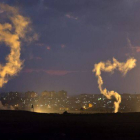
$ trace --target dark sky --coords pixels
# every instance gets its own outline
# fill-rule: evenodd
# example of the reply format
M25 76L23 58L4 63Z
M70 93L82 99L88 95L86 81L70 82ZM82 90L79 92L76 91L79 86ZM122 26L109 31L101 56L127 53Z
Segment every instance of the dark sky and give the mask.
M24 66L21 72L16 76L11 78L11 79L0 91L24 91L33 90L39 93L45 90L67 90L69 95L84 93L99 93L97 82L97 79L92 71L94 64L103 61L110 60L114 57L119 61L126 61L127 58L134 57L137 59L137 66L124 77L116 70L114 74L104 73L102 74L104 82L104 87L110 90L114 90L120 93L128 92L129 93L140 93L140 20L140 0L0 0L1 3L5 3L19 8L22 15L31 18L33 30L39 35L39 39L29 44L29 43L22 42L21 58L24 62ZM0 46L0 62L4 64L6 55L9 53L9 48L5 46ZM131 41L131 44L127 41Z

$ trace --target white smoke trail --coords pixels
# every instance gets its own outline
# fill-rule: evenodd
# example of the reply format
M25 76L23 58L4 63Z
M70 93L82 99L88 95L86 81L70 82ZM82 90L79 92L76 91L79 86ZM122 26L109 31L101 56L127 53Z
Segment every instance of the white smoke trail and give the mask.
M94 65L93 73L94 71L98 79L98 83L101 94L103 94L103 95L107 97L105 98L111 99L112 96L114 96L116 100L114 103L114 108L115 106L114 113L117 113L119 108L119 104L121 103L121 96L119 95L120 94L114 91L108 91L105 87L105 89L102 88L103 82L103 80L101 76L101 71L108 72L112 72L116 69L117 69L124 75L130 70L134 68L136 65L136 59L132 58L128 59L125 63L121 62L123 63L117 61L114 57L113 59L113 63L109 62L111 61L103 62L99 62L99 63Z
M30 21L29 19L20 15L18 9L15 8L5 4L0 4L0 10L3 11L2 14L4 13L8 18L10 21L10 23L0 24L0 42L2 42L6 44L6 45L10 47L10 53L6 58L6 64L4 65L0 64L0 87L1 87L9 81L10 77L16 75L22 68L23 61L20 60L20 59L21 41L19 40L24 39L26 40L25 36L28 31L28 30L32 30L29 28Z

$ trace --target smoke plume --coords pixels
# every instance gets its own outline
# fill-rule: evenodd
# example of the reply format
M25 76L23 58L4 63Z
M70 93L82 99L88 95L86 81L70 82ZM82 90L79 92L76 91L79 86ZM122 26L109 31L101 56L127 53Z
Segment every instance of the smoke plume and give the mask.
M0 100L0 110L15 110L15 109L11 104L10 106L8 105L4 106Z
M113 63L109 62L111 61L103 62L99 62L99 63L94 65L93 73L94 71L95 73L95 74L98 79L98 83L101 94L103 94L107 99L111 99L113 95L115 97L116 101L114 103L114 113L117 113L119 108L119 104L121 103L121 95L118 95L120 94L114 91L108 91L105 87L105 89L102 88L103 84L103 80L101 76L101 71L108 72L112 72L116 69L120 71L123 75L126 75L127 72L132 69L136 66L136 59L132 58L128 59L125 63L123 62L118 62L114 57L113 59Z
M8 23L0 24L0 42L3 43L10 48L10 53L6 58L6 65L0 64L0 87L1 87L9 81L10 77L14 76L22 69L23 61L20 60L21 43L21 39L25 39L26 41L26 33L30 30L32 30L29 27L30 21L29 19L20 15L18 9L5 4L0 4L0 11L2 11L1 14L4 14L3 18L7 17L8 19Z

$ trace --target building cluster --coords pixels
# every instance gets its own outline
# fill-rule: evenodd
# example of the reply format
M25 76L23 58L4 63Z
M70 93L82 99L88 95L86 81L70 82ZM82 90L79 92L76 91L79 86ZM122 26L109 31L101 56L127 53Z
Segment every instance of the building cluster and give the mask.
M43 91L39 96L36 92L32 91L29 91L25 93L14 92L4 93L0 93L0 98L1 104L2 105L8 109L13 108L17 110L24 110L40 112L63 112L65 111L78 113L81 112L89 112L93 113L104 112L104 113L109 112L113 112L114 108L114 104L115 98L113 98L110 100L100 94L83 94L72 96L68 96L66 91L62 90L58 92L52 91ZM121 95L122 99L119 110L121 112L139 112L140 110L140 94L129 94L125 93ZM0 107L1 110L1 105Z

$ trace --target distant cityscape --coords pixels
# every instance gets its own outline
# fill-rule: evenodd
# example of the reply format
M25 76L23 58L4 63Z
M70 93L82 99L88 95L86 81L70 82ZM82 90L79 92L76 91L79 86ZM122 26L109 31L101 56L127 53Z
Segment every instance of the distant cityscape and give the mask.
M40 94L37 94L37 93L33 91L29 91L25 93L16 92L0 93L0 98L1 104L0 109L7 109L19 110L23 110L48 113L58 113L66 111L69 112L80 113L78 112L85 113L104 113L108 112L109 113L113 112L114 108L114 104L115 98L110 99L112 100L105 99L107 98L100 94L83 94L72 96L68 96L67 91L62 90L57 92L55 91L44 91ZM135 94L123 93L125 94L121 94L122 100L120 107L119 112L139 112L140 110L140 94Z

